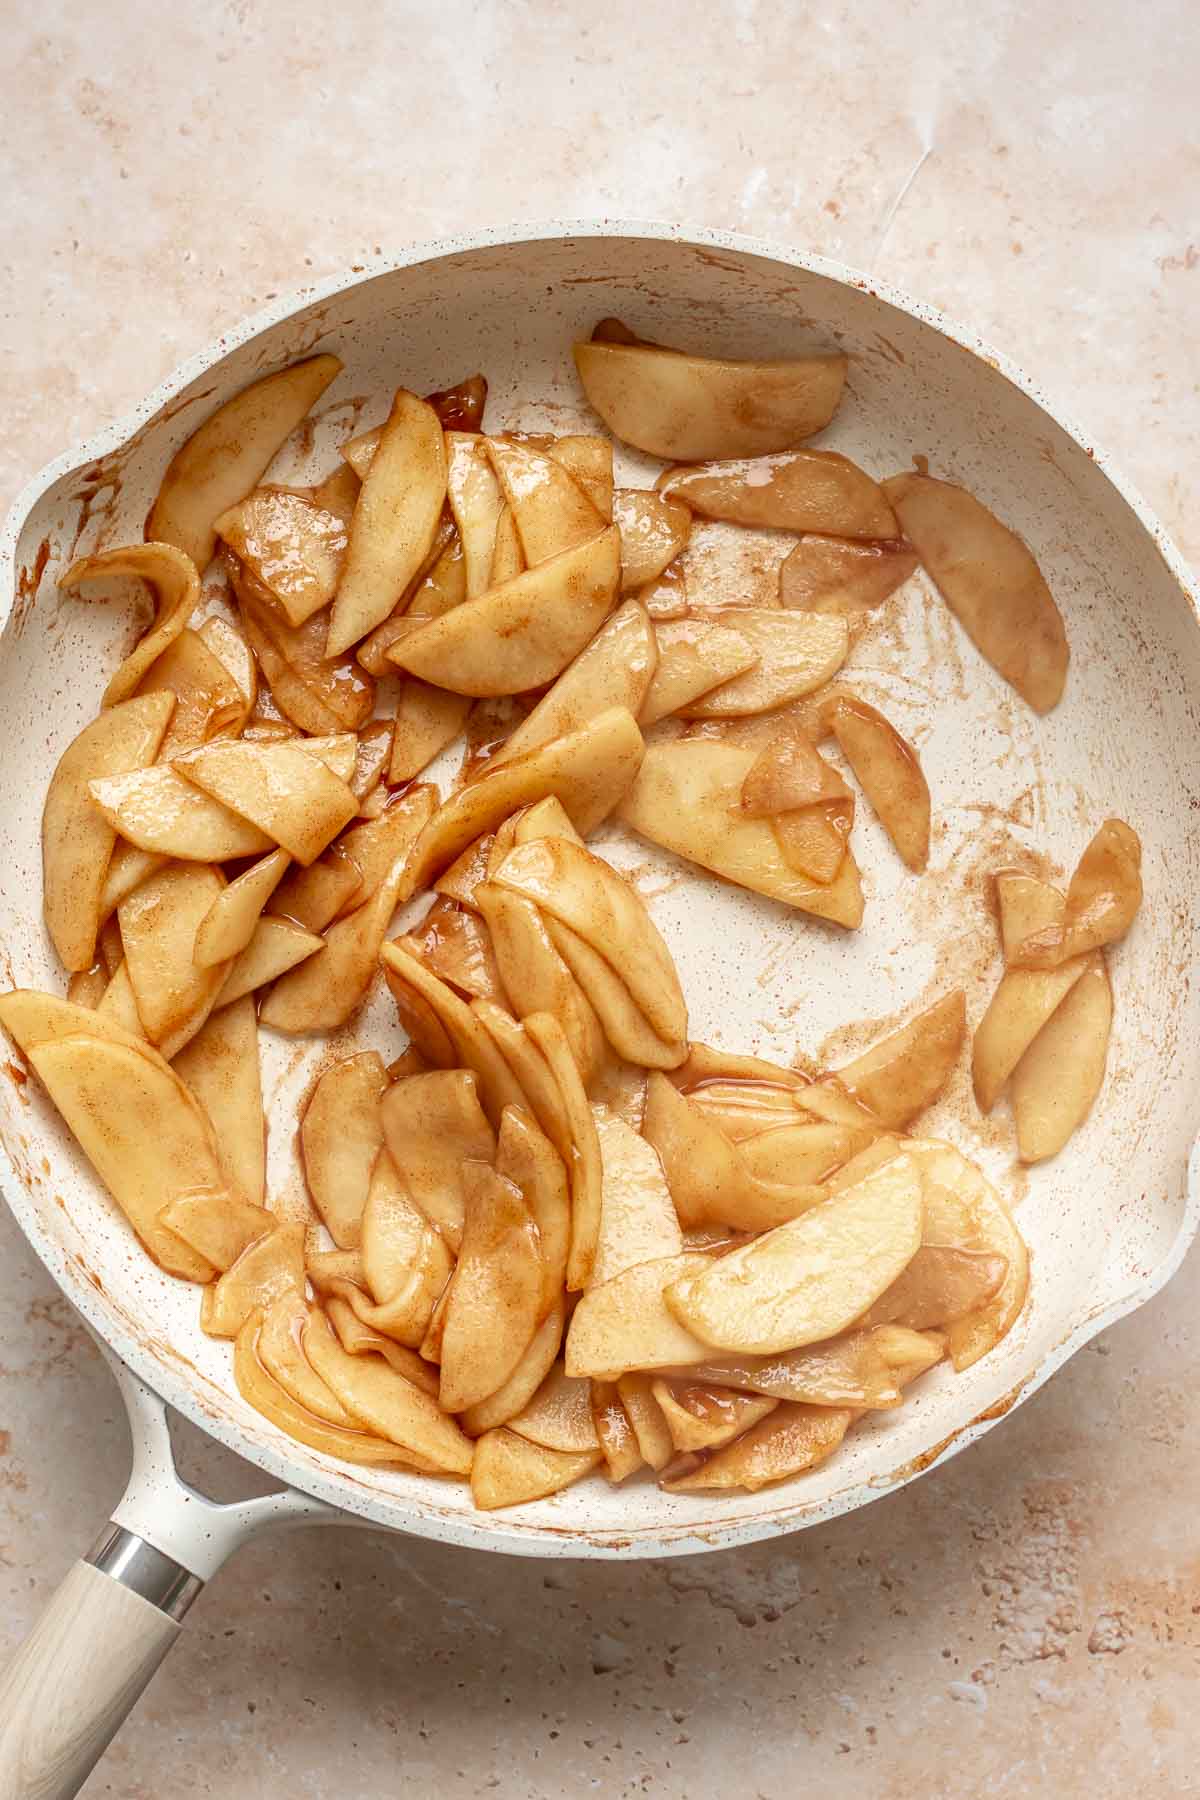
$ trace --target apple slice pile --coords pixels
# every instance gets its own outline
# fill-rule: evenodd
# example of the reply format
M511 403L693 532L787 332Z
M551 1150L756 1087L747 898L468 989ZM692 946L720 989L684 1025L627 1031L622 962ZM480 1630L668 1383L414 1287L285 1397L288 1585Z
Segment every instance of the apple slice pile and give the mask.
M587 398L616 438L667 463L653 488L616 486L611 436L484 430L484 377L424 396L399 387L381 424L344 444L338 465L307 489L266 481L273 459L341 370L319 354L258 381L207 418L169 464L142 543L97 551L65 571L61 587L84 600L141 582L154 615L52 773L43 816L44 922L67 975L67 999L20 989L0 996L0 1018L149 1254L168 1274L200 1284L202 1329L231 1343L239 1392L278 1428L332 1459L467 1478L481 1508L538 1499L600 1468L615 1483L648 1466L673 1490L756 1488L817 1466L863 1414L900 1405L909 1383L942 1361L964 1370L1011 1329L1027 1293L1027 1253L999 1194L954 1146L909 1134L953 1073L966 1034L963 994L950 992L843 1068L813 1075L692 1042L680 974L645 902L587 840L611 819L718 877L850 930L863 921L863 888L850 837L862 797L912 872L929 861L931 793L913 746L839 678L863 611L881 606L921 562L981 652L1038 711L1059 699L1068 661L1061 620L1029 550L965 490L920 474L879 482L840 453L803 446L839 405L847 358L823 351L772 363L683 354L605 320L574 355ZM1137 838L1112 820L1087 850L1066 897L1020 877L999 881L1008 971L975 1041L975 1088L985 1109L1009 1086L1024 1159L1052 1154L1086 1111L1102 1077L1111 1003L1102 949L1128 929L1140 895ZM340 1033L383 971L404 1035L393 1052L344 1044L309 1092L297 1137L311 1220L285 1222L267 1190L260 1034ZM704 577L688 552L704 533L744 546L760 530L792 533L774 594ZM460 738L468 749L456 778L419 779Z

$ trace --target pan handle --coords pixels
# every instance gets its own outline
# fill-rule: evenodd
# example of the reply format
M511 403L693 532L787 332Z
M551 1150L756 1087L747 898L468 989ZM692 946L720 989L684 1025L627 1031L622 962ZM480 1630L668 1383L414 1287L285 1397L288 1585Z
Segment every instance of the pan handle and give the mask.
M234 1504L216 1504L187 1485L176 1471L163 1401L121 1365L113 1365L130 1418L134 1463L125 1496L89 1554L71 1568L36 1625L0 1678L0 1800L70 1800L80 1788L180 1632L182 1618L204 1584L238 1546L266 1526L345 1521L337 1510L291 1489Z

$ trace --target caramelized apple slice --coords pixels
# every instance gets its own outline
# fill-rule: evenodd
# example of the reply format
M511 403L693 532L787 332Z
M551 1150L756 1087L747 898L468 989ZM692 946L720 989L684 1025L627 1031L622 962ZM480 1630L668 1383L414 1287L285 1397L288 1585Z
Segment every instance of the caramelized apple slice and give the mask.
M213 529L271 592L291 625L300 625L330 602L337 588L345 557L348 536L345 523L305 494L263 486L215 519Z
M798 1116L788 1088L773 1088L758 1080L749 1082L714 1080L694 1089L675 1082L687 1094L687 1098L734 1143L750 1140L760 1134L796 1124ZM673 1080L680 1072L672 1071Z
M674 1455L674 1447L667 1419L656 1397L651 1377L642 1372L633 1372L617 1378L616 1386L619 1398L633 1431L641 1459L656 1471L665 1468Z
M385 1336L363 1322L350 1303L338 1295L330 1293L322 1299L325 1310L343 1348L351 1355L379 1355L394 1369L427 1394L436 1397L438 1386L438 1372L415 1351Z
M566 1277L571 1231L571 1212L566 1165L548 1137L524 1110L507 1106L502 1116L495 1158L496 1172L519 1188L538 1231L543 1278L542 1311L549 1314L559 1306Z
M708 1360L710 1348L681 1324L667 1307L662 1294L667 1286L707 1269L712 1259L705 1253L687 1252L675 1257L635 1265L613 1280L587 1290L576 1306L567 1335L565 1365L568 1375L613 1379L626 1372L699 1363Z
M828 886L836 880L848 855L849 837L854 817L854 802L850 799L822 803L780 814L769 821L783 860L796 875L815 884Z
M903 1148L919 1166L924 1192L925 1215L923 1243L1003 1256L1009 1265L1003 1283L992 1299L975 1311L947 1324L946 1336L949 1353L955 1369L962 1372L995 1346L1008 1333L1023 1308L1028 1288L1028 1252L1004 1201L978 1168L950 1145L934 1140L908 1140Z
M840 1086L869 1110L884 1126L896 1128L906 1125L934 1101L946 1084L960 1053L965 1033L965 997L962 990L952 991L835 1074Z
M1055 1155L1087 1116L1103 1084L1112 1019L1112 991L1101 951L1088 954L1083 972L1021 1057L1011 1075L1011 1098L1021 1162L1034 1163Z
M166 857L210 863L261 854L276 847L270 836L217 801L165 765L156 764L128 774L97 779L88 783L88 791L104 819L123 837L142 850Z
M304 1298L303 1225L276 1222L274 1230L255 1240L201 1297L200 1326L209 1336L235 1338L255 1311L264 1310L284 1296Z
M219 407L182 445L169 465L146 523L146 538L176 545L203 571L215 550L215 520L252 491L285 441L341 370L339 358L325 354L311 357L258 380Z
M568 472L592 503L606 524L614 521L613 445L607 437L588 434L565 434L560 436L550 436L536 444ZM514 441L534 443L533 434L509 433L509 437Z
M229 554L225 562L239 607L242 626L279 711L303 732L318 734L359 729L372 714L375 696L374 683L352 658L326 656L327 623L324 613L317 614L298 627L291 626L274 607L251 573Z
M659 480L659 492L684 502L691 510L709 518L727 520L744 526L774 528L866 539L893 538L898 535L896 519L881 487L846 457L831 451L792 450L753 459L711 462L673 471Z
M687 543L691 533L692 513L683 503L674 502L651 490L617 489L613 496L613 519L620 531L621 551L621 588L623 593L630 593L657 579Z
M857 867L849 850L833 883L823 885L796 874L785 861L768 822L740 817L741 787L755 760L755 752L714 740L688 739L649 747L635 781L619 808L619 817L642 836L724 878L851 929L861 923L863 903Z
M707 1458L699 1468L663 1482L671 1492L698 1492L707 1489L741 1488L751 1492L815 1468L838 1448L856 1414L851 1409L781 1403L766 1417L740 1437Z
M593 1380L590 1384L593 1422L606 1465L605 1472L612 1483L620 1483L644 1464L637 1440L623 1406L615 1383Z
M111 921L111 917L120 901L144 880L165 866L169 859L164 855L142 850L119 837L115 844L101 891L99 907L102 926ZM90 810L96 810L89 799Z
M224 1006L285 975L326 947L323 939L284 920L265 915L258 922L249 944L232 963L218 996L217 1005Z
M865 1327L892 1325L918 1331L944 1328L986 1306L1003 1286L1008 1270L1007 1258L1001 1254L964 1250L943 1245L923 1244L901 1275L872 1306L859 1322Z
M298 1403L267 1371L256 1353L263 1314L258 1310L249 1317L237 1337L234 1353L234 1377L239 1393L248 1404L293 1439L330 1456L354 1464L373 1466L402 1463L429 1468L387 1441L360 1430L347 1431L329 1423Z
M795 1186L821 1183L859 1147L863 1135L843 1125L813 1122L776 1125L745 1140L739 1147L739 1154L746 1168L758 1181L777 1186Z
M759 667L761 650L746 633L706 617L683 617L656 621L654 628L658 651L657 668L638 715L644 727L659 721L733 679Z
M471 1490L475 1507L485 1511L526 1503L553 1494L590 1473L600 1460L600 1450L573 1453L558 1451L534 1444L506 1427L486 1432L477 1442L471 1473Z
M80 584L94 580L127 577L143 579L155 593L155 615L151 626L110 678L101 700L106 709L130 698L155 660L182 633L201 598L198 571L188 556L168 542L146 542L106 551L77 560L59 580L59 588L70 592Z
M644 704L658 663L658 646L643 604L632 598L619 607L490 760L489 768L493 770L517 757L582 728L603 713L615 707L624 709L637 717Z
M359 1425L398 1446L402 1455L449 1474L465 1475L471 1469L473 1454L471 1443L435 1400L383 1360L372 1356L352 1356L343 1349L324 1315L313 1308L302 1333L302 1346L311 1364Z
M266 1140L259 1063L257 1020L253 1001L249 996L214 1013L176 1057L173 1067L199 1101L212 1124L218 1160L229 1186L254 1206L261 1206L265 1197Z
M242 702L242 724L253 712L258 696L257 666L252 652L242 633L227 619L214 614L199 627L199 635L206 646L221 663L238 689Z
M166 763L183 752L224 733L241 729L249 710L234 678L196 630L186 626L154 661L136 688L138 696L166 693L172 695L176 702L168 730L159 749L159 758Z
M918 558L903 540L861 540L806 533L780 565L780 597L782 605L808 611L838 613L848 617L882 603L915 572Z
M1019 1061L1083 972L1087 957L1077 957L1048 970L1007 969L976 1031L972 1049L972 1072L976 1101L983 1112L990 1113ZM1001 878L997 882L997 894L1006 948L1019 930L1022 942L1041 929L1061 930L1065 898L1053 887L1032 877Z
M424 918L409 935L409 942L426 967L452 986L467 999L481 998L506 1007L508 1000L487 928L476 913L440 896L434 900Z
M402 682L397 698L388 781L393 786L415 779L461 732L470 708L470 698L414 679Z
M201 864L184 864L169 866L147 880L123 900L118 909L126 966L136 999L138 1013L149 1038L170 1057L198 1031L214 1005L227 975L227 963L204 968L194 963L193 950L197 929L225 882L218 870Z
M545 921L532 900L487 881L474 890L477 903L487 925L504 986L520 1019L537 1012L548 1012L560 1020L583 1078L590 1081L604 1054L604 1034L596 1013L553 941Z
M437 415L427 403L399 388L358 498L351 524L343 571L330 618L325 657L334 658L365 636L389 614L397 598L417 574L430 552L447 492L446 445Z
M721 719L771 711L804 696L828 682L845 661L849 642L845 621L837 616L744 607L713 610L711 619L743 636L757 653L756 666L676 708L681 716L694 719Z
M642 1131L648 1143L654 1148L662 1165L679 1220L685 1230L708 1225L728 1225L739 1231L767 1231L799 1216L824 1199L822 1187L801 1181L775 1186L755 1178L739 1152L714 1123L657 1070L650 1075Z
M380 1106L389 1085L382 1061L377 1051L365 1051L335 1063L316 1081L300 1119L299 1143L306 1182L314 1205L337 1246L354 1250L361 1243L361 1223L373 1169L385 1137Z
M599 1444L591 1410L590 1382L566 1376L561 1364L555 1364L531 1401L508 1421L509 1428L532 1443L557 1451L578 1453L598 1450Z
M306 867L357 813L357 800L345 781L299 741L252 745L243 741L213 743L190 752L173 765L189 781L256 826Z
M495 1134L479 1104L474 1073L465 1069L431 1071L410 1076L388 1087L379 1110L382 1133L405 1188L428 1219L457 1253L461 1241L464 1212L463 1170L468 1161L492 1162L496 1147Z
M478 1404L464 1410L459 1416L462 1428L474 1437L503 1425L527 1405L539 1388L553 1365L561 1344L565 1320L565 1309L560 1292L551 1311L541 1322L512 1374L502 1386Z
M679 353L656 345L595 339L574 345L576 366L588 400L618 438L645 452L669 461L692 461L706 457L753 456L788 448L827 426L841 398L848 359L837 353L817 353L790 361L738 361Z
M421 1345L439 1298L452 1274L455 1262L448 1247L410 1197L390 1156L384 1148L376 1158L361 1219L361 1258L364 1281L375 1303L377 1329L412 1348Z
M486 439L487 451L507 501L512 510L527 567L532 571L540 564L582 545L604 529L606 521L582 488L558 461L533 447L507 438ZM620 535L613 531L614 546L618 569L620 564Z
M160 1226L171 1231L217 1271L228 1270L253 1243L274 1230L277 1221L274 1215L262 1206L243 1199L239 1194L228 1190L218 1193L191 1193L178 1196L163 1207L159 1215Z
M348 1431L355 1429L356 1422L309 1363L302 1346L302 1335L308 1319L309 1306L301 1294L285 1294L265 1308L257 1341L257 1355L268 1374L306 1411L334 1426Z
M710 1361L694 1372L694 1380L806 1405L851 1406L875 1409L897 1406L902 1398L891 1366L876 1338L881 1334L860 1327L822 1343L770 1357L722 1358ZM685 1371L685 1379L693 1380L693 1371ZM918 1251L914 1262L927 1252Z
M930 827L930 799L928 786L915 751L881 714L861 700L842 697L829 710L829 721L833 734L901 858L914 872L924 869L928 859Z
M843 801L850 798L850 791L837 771L822 758L812 741L796 719L786 719L756 758L742 783L741 809L749 817L770 817L832 801Z
M1046 713L1061 699L1070 653L1062 618L1034 558L1024 542L964 488L924 475L906 472L887 481L883 487L904 531L949 606L981 653L1036 712Z
M1060 926L1053 923L1030 935L1012 949L1008 959L1017 968L1047 969L1121 939L1128 932L1142 901L1141 844L1137 834L1121 820L1109 819L1102 825L1085 850L1072 877Z
M598 1286L639 1263L665 1259L683 1253L682 1233L659 1157L650 1144L604 1106L592 1106L600 1145L602 1168L601 1217L591 1285Z
M380 954L389 988L406 1018L411 996L430 1011L451 1048L451 1061L474 1071L478 1081L481 1102L489 1118L496 1124L506 1104L521 1105L525 1096L504 1058L473 1011L451 988L423 966L406 939L383 944Z
M447 1303L442 1339L440 1400L444 1410L458 1412L485 1399L510 1377L536 1331L542 1291L539 1237L520 1190L484 1164L471 1161L462 1171L465 1205L462 1244Z
M772 1412L778 1403L775 1399L762 1395L732 1391L691 1382L671 1383L660 1378L651 1382L651 1392L665 1419L674 1454L697 1452L716 1448L731 1441Z
M291 861L288 851L281 848L271 852L218 892L196 931L193 954L197 966L207 968L237 956L250 942L267 902L278 886Z
M43 912L49 934L62 963L70 971L85 971L93 961L98 930L106 914L103 904L106 888L106 874L117 838L112 821L92 803L91 782L126 776L145 769L154 760L169 723L175 700L167 693L158 693L115 705L83 729L60 758L47 790L42 819Z
M505 498L488 456L486 442L476 433L451 431L446 433L447 473L447 498L462 547L465 584L464 598L476 598L490 584L497 529Z

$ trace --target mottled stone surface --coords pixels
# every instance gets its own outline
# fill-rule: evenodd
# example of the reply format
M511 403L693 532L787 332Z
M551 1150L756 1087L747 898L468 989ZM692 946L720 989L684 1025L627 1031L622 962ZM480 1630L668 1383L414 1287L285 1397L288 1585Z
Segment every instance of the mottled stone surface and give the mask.
M417 238L511 219L614 214L742 228L847 260L942 306L1018 358L1121 462L1190 555L1200 557L1195 461L1200 352L1200 160L1194 124L1200 33L1195 9L1158 0L1091 7L868 0L853 10L758 4L529 6L503 0L286 9L258 0L184 0L170 9L53 0L10 16L1 81L6 122L0 490L5 500L52 453L128 408L182 357L275 292ZM1165 1295L1077 1357L1043 1392L964 1458L861 1514L791 1540L684 1563L542 1567L346 1529L283 1536L251 1548L201 1599L177 1650L87 1790L118 1797L554 1794L831 1795L893 1800L989 1795L1175 1796L1199 1791L1195 1694L1200 1662L1197 1269L1194 1259ZM104 1365L3 1214L0 1241L0 1650L15 1642L120 1492L128 1453L119 1399ZM188 1464L209 1483L231 1484L231 1459L188 1436Z

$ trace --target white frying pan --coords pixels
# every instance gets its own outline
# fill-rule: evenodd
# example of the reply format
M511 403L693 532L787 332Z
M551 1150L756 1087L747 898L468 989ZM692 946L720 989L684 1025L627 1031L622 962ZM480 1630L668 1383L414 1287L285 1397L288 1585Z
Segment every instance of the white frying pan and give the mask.
M649 337L751 357L834 341L853 356L847 399L825 441L884 476L925 455L932 471L965 483L1033 546L1067 621L1073 658L1064 702L1039 721L982 662L919 575L853 653L845 677L918 741L934 798L935 834L929 873L911 877L869 820L860 829L867 921L849 937L695 873L613 832L604 853L637 873L680 965L695 1038L788 1060L795 1049L845 1055L836 1028L860 1023L859 1043L952 985L965 985L974 1024L1000 971L985 877L1023 844L1047 851L1066 870L1104 816L1122 815L1142 834L1147 901L1132 934L1111 960L1118 1012L1108 1078L1092 1117L1056 1160L1025 1177L1014 1166L1008 1115L980 1121L964 1076L920 1129L958 1141L1016 1202L1032 1255L1032 1300L1008 1339L964 1376L937 1369L899 1412L880 1415L812 1476L748 1497L667 1496L646 1480L614 1490L596 1477L550 1500L495 1515L474 1512L466 1486L340 1465L281 1434L237 1396L229 1347L201 1335L195 1289L165 1278L142 1253L14 1055L0 1081L0 1183L32 1246L113 1356L130 1409L136 1456L129 1490L87 1561L77 1564L0 1687L0 1797L74 1794L169 1645L192 1596L245 1535L265 1524L351 1518L518 1556L678 1556L795 1530L862 1505L951 1455L989 1428L1095 1333L1157 1292L1195 1235L1200 1193L1188 1174L1200 1087L1200 987L1190 898L1200 887L1191 808L1200 803L1200 640L1194 583L1148 510L1015 369L930 311L842 269L723 234L591 224L439 242L275 305L187 365L133 415L43 472L18 500L0 541L8 614L0 676L5 755L0 843L0 981L57 989L62 981L40 922L39 813L48 776L64 746L89 718L130 632L131 610L59 596L55 579L80 552L137 538L168 456L210 410L258 374L322 347L347 364L311 431L282 455L275 476L306 481L333 467L338 442L381 418L398 382L424 392L481 368L490 380L489 423L558 430L587 426L568 346L602 314L619 314ZM238 1506L213 1506L174 1474L164 1420L168 1404L286 1484L284 1493ZM275 1039L266 1046L273 1199L285 1206L299 1198L292 1141L298 1101L323 1046ZM375 1001L355 1035L395 1055L403 1043L389 1003ZM619 473L643 484L653 466L622 454Z

